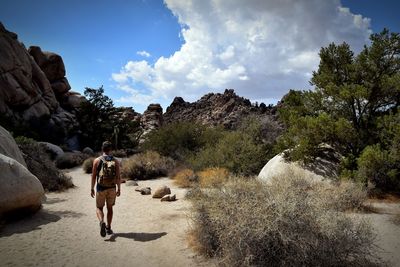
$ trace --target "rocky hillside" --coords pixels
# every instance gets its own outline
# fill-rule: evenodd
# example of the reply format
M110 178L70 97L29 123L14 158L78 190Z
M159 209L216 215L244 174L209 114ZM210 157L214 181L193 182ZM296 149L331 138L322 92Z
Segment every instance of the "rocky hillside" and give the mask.
M253 104L247 99L237 96L233 89L226 89L223 94L217 93L218 94L211 93L204 95L202 98L195 102L191 103L184 101L182 97L176 97L170 106L166 110L163 116L164 124L181 121L193 121L208 125L222 125L228 129L235 129L244 117L249 115L262 116L274 115L276 110L270 106L266 106L263 102L259 105Z
M18 128L36 132L42 139L55 143L65 143L75 150L78 146L77 139L78 127L75 116L76 109L85 98L77 93L70 91L70 86L67 79L64 64L61 56L50 52L43 52L40 47L34 46L27 49L18 39L17 34L10 32L0 23L0 121L2 125L12 125Z

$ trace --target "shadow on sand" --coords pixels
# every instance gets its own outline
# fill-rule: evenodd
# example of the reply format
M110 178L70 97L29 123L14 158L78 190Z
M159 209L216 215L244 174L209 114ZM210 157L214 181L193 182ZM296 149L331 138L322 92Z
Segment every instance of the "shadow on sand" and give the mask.
M126 238L128 239L132 239L135 241L142 242L146 242L156 240L168 234L166 232L154 233L136 233L130 232L132 233L115 233L111 235L109 239L105 239L105 241L111 242L115 242L118 237Z
M36 230L40 230L41 226L56 222L63 218L78 218L83 216L84 214L66 210L62 211L50 211L42 209L33 214L25 213L23 210L17 213L9 214L3 219L3 222L0 222L0 238L10 236L14 234L25 233Z

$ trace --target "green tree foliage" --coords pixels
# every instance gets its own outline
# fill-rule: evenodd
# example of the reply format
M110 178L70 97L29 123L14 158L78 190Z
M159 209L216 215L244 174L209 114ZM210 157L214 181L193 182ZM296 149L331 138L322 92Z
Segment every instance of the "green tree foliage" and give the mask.
M243 122L239 129L235 131L228 131L218 127L210 127L194 123L186 122L175 123L166 125L159 129L152 132L147 135L143 148L147 150L154 150L165 156L182 161L197 171L212 167L222 167L228 169L230 172L251 175L257 174L273 154L272 153L273 147L275 143L275 137L279 134L281 129L276 125L276 122L268 121L262 123L259 119L253 118L249 118Z
M91 147L96 150L99 150L103 141L108 140L113 141L115 148L131 148L137 145L138 142L137 137L139 130L139 126L137 123L121 118L117 113L122 111L114 106L113 102L109 97L105 95L103 87L97 89L85 88L84 94L88 101L81 104L80 111L78 114L78 118L81 128L82 145Z
M215 144L223 134L223 130L219 128L210 128L196 123L184 122L179 122L166 125L157 130L150 132L146 137L143 148L147 150L153 150L158 152L162 155L171 157L178 160L184 160L190 154L198 151L207 144Z
M114 129L113 116L115 115L115 111L112 100L108 96L104 95L104 90L102 86L99 89L85 88L84 94L88 101L81 104L80 111L78 115L78 119L80 123L82 134L82 142L83 146L88 146L94 149L100 149L101 145L104 140L111 140Z
M398 136L398 129L394 126L400 101L400 35L384 29L381 33L371 35L371 44L365 47L356 57L347 43L337 45L333 43L321 49L320 54L320 62L318 70L313 73L311 84L315 86L315 90L306 92L292 91L285 97L279 110L280 118L289 128L280 140L278 147L282 149L291 148L290 156L295 159L302 159L311 160L319 154L319 146L323 143L329 144L342 154L345 158L343 166L350 172L359 171L356 176L368 176L364 179L372 179L376 185L388 184L377 182L383 176L376 173L372 174L366 170L369 162L373 161L378 173L384 172L399 179L397 172L392 170L398 165L392 163L390 167L376 167L389 158L394 158L398 153L398 146L393 141L394 136Z

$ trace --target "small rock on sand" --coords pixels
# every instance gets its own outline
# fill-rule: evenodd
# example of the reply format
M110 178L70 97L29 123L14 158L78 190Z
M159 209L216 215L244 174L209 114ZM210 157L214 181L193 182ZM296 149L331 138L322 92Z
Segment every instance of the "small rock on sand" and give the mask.
M173 195L166 195L161 198L162 203L164 201L169 201L167 202L174 201L176 200L176 196L175 194Z
M153 195L153 198L161 198L165 196L166 195L172 194L171 193L171 192L170 188L164 185L164 186L158 188Z

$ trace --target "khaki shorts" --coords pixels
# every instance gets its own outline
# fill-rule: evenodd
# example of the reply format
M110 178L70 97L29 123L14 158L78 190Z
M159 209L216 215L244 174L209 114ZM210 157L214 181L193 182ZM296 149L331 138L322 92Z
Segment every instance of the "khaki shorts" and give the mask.
M96 193L96 206L99 208L103 208L106 203L107 205L108 206L112 206L115 204L116 196L116 189L114 188L110 188Z

